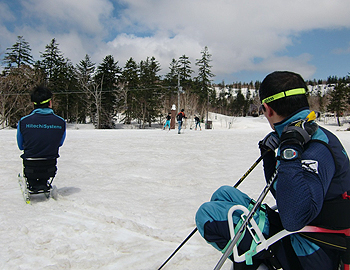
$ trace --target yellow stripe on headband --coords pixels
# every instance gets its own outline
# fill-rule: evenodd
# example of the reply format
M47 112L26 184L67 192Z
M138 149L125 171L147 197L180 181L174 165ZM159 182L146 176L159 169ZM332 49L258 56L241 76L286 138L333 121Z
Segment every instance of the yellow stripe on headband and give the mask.
M289 96L304 94L306 93L306 90L303 88L295 88L297 89L293 89L282 92L276 94L266 98L262 100L262 104L264 103L268 103L281 98Z
M50 101L52 99L50 98L46 100L40 102L39 105L45 104L46 103ZM38 103L36 102L32 102L35 104L33 105L38 105Z

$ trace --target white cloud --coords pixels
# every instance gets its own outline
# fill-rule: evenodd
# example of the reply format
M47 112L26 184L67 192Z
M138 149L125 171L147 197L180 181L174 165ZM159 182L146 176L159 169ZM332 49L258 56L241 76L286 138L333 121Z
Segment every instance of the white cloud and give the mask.
M138 62L154 55L157 61L161 63L162 71L163 74L169 72L168 67L172 58L178 59L182 55L184 54L192 58L191 60L194 66L195 61L195 57L200 57L201 46L196 41L191 38L179 35L173 38L163 37L165 36L147 37L138 37L134 35L121 34L114 39L113 41L109 42L99 50L98 55L101 59L108 54L114 55L115 59L119 61L120 66L124 66L125 62L131 57Z
M9 7L4 3L0 2L0 22L9 21L13 21L15 20L15 16L14 15L11 11Z
M331 52L334 54L341 55L346 54L350 54L350 42L349 42L347 47L345 48L336 48Z
M53 27L52 32L68 32L73 29L84 34L97 34L104 31L104 26L101 21L109 18L113 9L113 5L107 0L86 0L82 1L66 0L31 0L23 2L24 10L23 14L26 19L35 18L40 22L44 23L48 27Z
M169 55L167 62L178 55L177 51L188 51L192 48L196 48L198 54L204 46L208 46L212 56L213 71L217 75L245 70L257 71L295 68L304 74L308 74L315 72L315 67L307 63L311 59L302 55L293 58L276 56L292 44L292 37L299 32L321 27L330 28L345 26L350 26L350 19L346 10L350 9L350 1L336 1L331 3L327 0L319 1L283 1L279 0L255 1L251 0L241 1L227 1L223 0L213 1L208 0L178 1L137 1L129 0L130 7L119 21L125 27L130 29L130 24L135 24L135 34L145 30L155 35L151 37L139 37L137 41L138 45L132 47L136 54L155 52L155 47L150 50L150 44L167 44L167 38L171 46L157 46L157 54ZM122 40L119 36L111 42L115 48L121 47L119 42L128 43L124 40L129 37L132 44L135 40L135 36L123 36ZM185 44L181 42L177 43L177 36L186 37L191 37ZM263 62L259 64L254 64L254 58L263 58ZM160 39L157 33L163 33Z
M38 54L52 38L56 38L64 55L77 64L87 52L97 64L107 55L112 54L121 67L132 56L137 62L153 55L161 64L163 74L167 72L170 61L184 54L190 57L192 68L196 70L195 62L204 46L208 46L212 59L213 72L219 81L227 74L244 70L262 72L268 72L279 69L290 69L312 76L317 68L309 63L314 58L302 52L298 55L292 57L287 54L287 46L293 46L293 37L303 32L315 29L329 29L350 28L350 17L347 13L350 9L350 0L295 0L266 0L262 1L250 0L193 0L189 1L185 0L127 0L121 1L113 0L87 0L83 1L61 0L23 0L22 20L28 22L16 26L12 42L8 44L9 29L6 37L0 34L0 45L11 46L15 41L17 35L23 35L26 40L30 42L34 54ZM117 3L122 4L123 9L118 9ZM13 13L9 12L8 19L10 20ZM0 3L0 8L5 5Z

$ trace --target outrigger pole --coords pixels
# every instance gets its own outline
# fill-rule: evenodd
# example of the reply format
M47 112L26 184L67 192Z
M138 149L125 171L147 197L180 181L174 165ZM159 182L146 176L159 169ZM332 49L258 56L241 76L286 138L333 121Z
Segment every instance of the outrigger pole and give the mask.
M262 154L260 156L246 172L236 183L233 188L237 188L243 181L251 172L260 162L266 154L270 151L272 151L269 149ZM186 238L175 250L168 258L158 269L158 270L162 269L165 265L177 252L196 232L198 230L196 226L193 230Z

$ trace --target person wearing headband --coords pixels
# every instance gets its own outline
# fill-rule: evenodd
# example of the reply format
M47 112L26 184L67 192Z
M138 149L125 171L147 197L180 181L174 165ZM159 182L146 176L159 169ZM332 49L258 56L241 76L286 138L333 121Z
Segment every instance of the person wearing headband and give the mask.
M47 87L39 86L34 88L31 94L31 100L34 106L34 110L28 115L21 118L17 126L17 140L18 148L23 151L21 158L23 159L24 171L24 175L27 181L28 187L31 191L49 190L51 187L47 180L51 177L55 176L57 169L56 165L59 154L59 148L62 146L66 136L66 123L64 119L56 115L52 108L52 93ZM48 173L32 173L39 170L43 170Z
M336 136L324 128L317 125L314 121L316 117L314 112L310 111L307 96L307 87L304 80L299 74L288 71L276 71L266 76L262 82L259 91L259 96L263 113L273 131L266 135L258 144L263 160L263 168L266 182L278 175L270 191L274 197L278 211L274 211L267 205L263 205L254 218L265 237L270 237L283 229L290 231L297 231L308 225L312 225L329 228L350 228L350 220L345 216L350 216L350 200L343 198L349 198L350 192L350 178L349 159L343 146ZM311 270L315 269L332 270L338 269L340 261L340 252L334 249L332 245L322 246L299 234L293 234L277 242L269 250L254 254L254 243L250 234L246 232L238 245L239 254L249 251L245 263L253 265L240 265L241 269L256 269L262 262L273 269L282 269L286 270L297 269ZM212 196L211 201L204 204L200 207L196 215L196 221L197 227L202 236L212 245L223 253L230 240L230 236L227 218L228 210L234 205L243 205L249 210L253 201L248 195L231 186L222 186ZM240 222L240 216L235 216L237 211L233 215L235 225Z

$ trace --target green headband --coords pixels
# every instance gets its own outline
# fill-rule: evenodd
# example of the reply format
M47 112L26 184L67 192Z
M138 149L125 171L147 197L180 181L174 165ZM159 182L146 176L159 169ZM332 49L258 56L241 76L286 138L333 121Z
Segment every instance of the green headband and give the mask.
M306 90L303 88L295 88L297 89L293 89L282 92L276 94L266 98L262 100L262 104L264 103L268 103L281 98L289 96L304 94L306 93Z
M39 102L41 103L33 102L35 106L36 105L41 105L46 103L50 101L51 99L50 97L49 99Z

